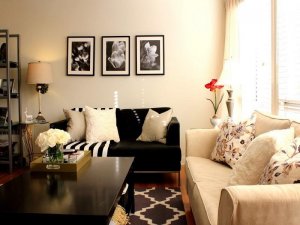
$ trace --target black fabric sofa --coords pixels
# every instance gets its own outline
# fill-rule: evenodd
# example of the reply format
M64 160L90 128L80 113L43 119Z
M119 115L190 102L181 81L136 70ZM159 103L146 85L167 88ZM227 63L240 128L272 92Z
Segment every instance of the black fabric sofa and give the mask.
M148 142L136 141L137 137L141 134L144 121L149 109L150 108L124 109L117 108L116 113L117 125L120 138L120 143L113 142L109 145L108 156L118 156L122 157L131 156L135 157L133 168L134 172L151 172L155 173L180 172L181 166L180 130L180 125L177 118L173 116L167 128L166 144L158 142ZM50 128L56 128L66 130L67 128L67 120L64 120L56 122L50 124ZM160 107L156 108L152 108L155 112L162 113L170 109L169 107Z

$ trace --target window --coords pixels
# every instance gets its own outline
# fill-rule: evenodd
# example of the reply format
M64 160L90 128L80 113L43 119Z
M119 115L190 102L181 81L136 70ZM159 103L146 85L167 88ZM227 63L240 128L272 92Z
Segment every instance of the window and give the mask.
M292 117L299 119L300 117L300 0L277 0L276 11L276 72L278 84L278 109L280 115Z
M272 98L271 75L271 0L249 0L247 1L241 1L239 8L239 40L240 44L239 51L239 66L240 64L238 79L240 79L242 102L241 101L242 115L244 116L248 115L256 109L266 112L271 112Z

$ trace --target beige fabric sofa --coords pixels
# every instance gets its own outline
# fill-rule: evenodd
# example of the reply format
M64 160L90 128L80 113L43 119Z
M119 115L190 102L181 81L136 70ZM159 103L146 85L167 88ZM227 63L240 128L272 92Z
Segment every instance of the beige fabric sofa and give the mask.
M230 167L210 160L210 155L214 148L219 130L215 129L191 129L186 131L186 158L187 190L194 218L197 225L252 225L293 225L300 224L300 184L263 185L246 185L228 186L228 182L232 171ZM275 129L284 129L294 125L296 134L299 135L300 125L287 119L281 119L255 112L257 116L256 123L256 136L268 131Z

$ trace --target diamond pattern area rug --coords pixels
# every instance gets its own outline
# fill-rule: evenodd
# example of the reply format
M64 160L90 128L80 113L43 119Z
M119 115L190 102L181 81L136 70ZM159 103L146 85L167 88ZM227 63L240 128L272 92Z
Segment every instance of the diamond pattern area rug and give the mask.
M135 214L130 214L129 223L131 225L187 225L185 213L180 188L156 187L151 188L135 188Z

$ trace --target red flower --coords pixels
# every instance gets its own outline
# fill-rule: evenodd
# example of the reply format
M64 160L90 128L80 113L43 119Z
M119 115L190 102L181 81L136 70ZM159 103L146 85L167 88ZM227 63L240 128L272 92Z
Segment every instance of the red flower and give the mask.
M216 79L212 79L211 82L207 83L206 85L205 83L205 88L210 89L210 91L215 91L216 89L220 89L224 87L224 85L214 85L216 84L218 80Z
M205 84L205 88L209 89L209 90L214 92L214 101L210 100L212 99L206 99L208 100L212 103L214 111L214 115L216 115L220 104L223 98L224 94L221 97L219 101L217 101L217 95L216 93L217 89L220 89L224 87L224 85L216 85L216 84L218 80L216 79L212 79L210 83Z

